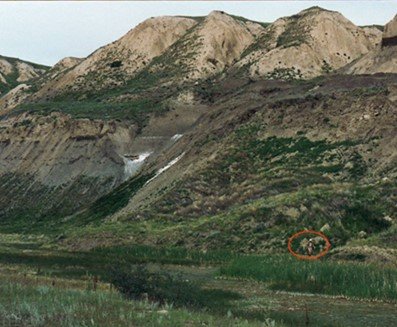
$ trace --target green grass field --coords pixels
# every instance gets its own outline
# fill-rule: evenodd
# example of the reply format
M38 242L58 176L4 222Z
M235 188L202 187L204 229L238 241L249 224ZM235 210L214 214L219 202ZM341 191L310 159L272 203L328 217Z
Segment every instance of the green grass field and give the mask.
M247 320L225 315L218 316L203 312L193 312L183 308L179 309L174 308L170 305L161 307L155 303L140 301L128 301L119 294L108 290L100 290L94 291L72 288L66 288L50 286L26 279L20 280L19 282L11 281L2 278L0 286L0 326L63 326L67 327L92 326L188 326L260 326L259 322L254 323Z
M176 247L167 248L139 245L96 248L90 251L79 252L51 249L44 238L2 234L0 238L0 322L6 326L305 326L308 316L310 326L392 326L397 302L397 272L393 267L388 268L357 263L339 263L329 259L313 262L300 261L287 255L280 254L264 256L241 255L222 250L214 251L194 251ZM122 269L144 263L150 272L165 272L195 284L201 291L190 291L191 297L200 296L200 302L205 305L196 308L188 305L168 303L161 304L139 300L128 300L109 283L109 270Z
M267 283L271 289L278 290L298 292L314 293L345 296L366 299L379 299L393 301L397 301L397 271L394 269L361 264L343 263L323 260L311 261L298 260L288 255L279 255L277 256L253 256L241 257L234 260L228 265L221 268L220 273L223 276L250 278Z

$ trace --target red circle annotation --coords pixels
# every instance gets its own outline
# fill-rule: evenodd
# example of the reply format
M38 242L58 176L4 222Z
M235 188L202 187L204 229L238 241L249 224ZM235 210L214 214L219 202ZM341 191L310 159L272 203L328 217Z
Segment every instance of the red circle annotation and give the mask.
M288 251L294 256L299 259L306 260L316 260L322 257L327 254L327 253L331 247L331 244L328 238L321 232L316 231L312 230L304 230L299 232L292 235L288 240ZM312 234L317 235L324 239L326 244L325 249L316 255L311 256L307 255L302 255L295 252L292 248L292 241L298 237L305 234Z

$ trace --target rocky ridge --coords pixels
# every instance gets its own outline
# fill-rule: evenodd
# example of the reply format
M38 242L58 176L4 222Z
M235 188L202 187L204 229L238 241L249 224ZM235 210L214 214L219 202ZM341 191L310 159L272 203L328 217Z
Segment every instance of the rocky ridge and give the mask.
M44 97L49 97L67 92L82 91L88 92L94 89L100 89L119 86L124 83L126 79L131 78L138 72L148 65L151 60L165 51L175 42L186 33L188 29L197 24L193 19L176 17L166 17L151 18L140 24L118 40L99 49L83 60L79 60L75 66L65 71L64 74L59 74L54 78L50 78L33 97L33 99L41 99ZM55 65L59 67L62 63Z
M313 7L303 11L294 16L281 18L270 25L262 35L257 38L256 42L236 65L238 67L247 67L251 77L286 78L310 78L320 75L329 73L344 66L372 50L380 42L381 32L375 28L361 28L355 25L339 13L322 9L317 7Z
M126 86L132 78L141 79L141 75L153 80L158 84L170 84L192 82L236 71L257 78L305 79L332 72L350 63L375 48L381 41L381 31L374 27L357 27L339 13L314 7L292 16L281 18L272 23L259 23L218 11L214 11L205 17L161 17L151 18L140 24L118 40L101 48L83 60L67 59L74 64L66 69L60 69L62 62L56 65L42 81L35 86L36 92L29 97L29 101L41 101L65 94L89 92Z

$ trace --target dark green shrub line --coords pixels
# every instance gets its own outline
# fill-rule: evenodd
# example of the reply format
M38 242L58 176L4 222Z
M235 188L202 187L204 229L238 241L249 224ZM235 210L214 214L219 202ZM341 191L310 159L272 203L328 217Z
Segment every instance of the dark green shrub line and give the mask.
M150 263L182 265L211 265L229 262L233 259L238 258L240 255L225 251L213 251L203 252L185 249L186 248L169 248L140 245L121 246L96 248L90 251L75 252L63 251L56 251L50 252L36 248L34 252L23 252L27 249L31 249L31 245L20 246L22 245L9 244L4 246L0 250L0 264L24 265L28 266L44 275L48 274L52 276L73 277L80 277L87 274L100 276L104 278L107 277L108 267L115 265L129 267L133 264L146 264Z
M56 100L45 102L24 104L19 106L13 114L16 114L28 111L40 115L47 115L53 112L60 112L71 115L74 118L106 119L105 120L111 119L130 120L135 121L141 129L145 124L149 113L154 112L163 112L165 107L154 102L154 101L147 99L139 99L134 101L113 103L103 102L100 98L98 101L92 100L82 100L80 101L69 99L63 100Z
M180 247L174 247L168 248L143 245L135 244L137 245L108 247L96 248L90 252L96 255L112 258L120 258L122 261L129 262L145 263L152 262L167 264L203 264L207 263L212 264L216 264L228 262L238 257L239 254L221 250L204 252L202 251L195 251Z
M384 25L380 25L375 24L371 25L363 25L358 27L363 28L377 28L379 30L383 32L384 30Z
M180 275L172 275L166 272L151 272L144 266L121 268L117 267L110 270L109 279L116 289L129 299L140 300L146 299L152 302L156 302L162 304L172 304L178 307L188 307L200 309L206 308L216 312L224 312L230 306L229 301L242 298L239 294L224 290L210 289L204 289L197 283L189 280Z

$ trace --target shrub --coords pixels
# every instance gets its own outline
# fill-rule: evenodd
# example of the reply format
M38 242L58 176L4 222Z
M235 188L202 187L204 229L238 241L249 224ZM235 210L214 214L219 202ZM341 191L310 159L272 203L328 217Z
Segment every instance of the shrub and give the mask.
M120 292L130 299L144 299L146 296L149 301L161 303L172 303L177 306L203 307L204 303L200 288L197 284L189 280L183 279L179 276L173 276L165 272L150 272L145 266L141 265L134 268L121 268L111 269L111 282L115 287Z
M151 272L145 266L142 265L128 268L125 266L121 268L110 269L110 281L120 293L130 299L145 299L162 304L172 304L177 307L188 307L200 309L207 309L213 312L222 313L226 313L229 309L231 300L241 299L241 295L233 292L219 289L202 289L198 283L187 280L180 275L172 275L166 272Z
M328 74L332 72L333 70L332 66L327 62L328 61L323 60L323 63L321 67L322 71L324 74Z
M122 62L119 60L117 60L113 62L110 64L111 69L112 68L118 68L122 66Z

